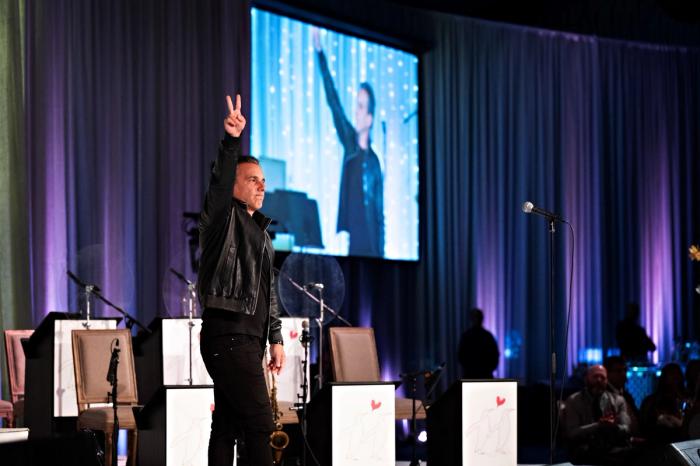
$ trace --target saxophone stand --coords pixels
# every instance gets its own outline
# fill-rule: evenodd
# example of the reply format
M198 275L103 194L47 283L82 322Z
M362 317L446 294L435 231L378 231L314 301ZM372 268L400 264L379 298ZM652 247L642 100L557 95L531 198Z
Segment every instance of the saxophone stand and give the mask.
M119 361L119 355L120 351L119 344L119 338L114 338L109 367L106 380L110 383L112 388L111 393L108 393L108 398L111 398L113 406L113 416L114 420L112 438L111 464L114 466L118 466L118 453L117 448L119 432L119 421L117 412L118 408L117 391L118 383L117 372Z

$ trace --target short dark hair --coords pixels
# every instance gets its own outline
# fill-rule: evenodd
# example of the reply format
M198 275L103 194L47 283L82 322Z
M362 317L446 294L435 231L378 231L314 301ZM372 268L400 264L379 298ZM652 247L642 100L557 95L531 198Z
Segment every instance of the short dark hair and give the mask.
M260 164L259 160L255 157L250 155L240 155L237 161L237 164L246 163L252 163L257 165L261 165Z
M359 85L360 90L364 90L368 95L368 112L374 119L376 103L375 96L372 86L367 82L363 82Z
M469 312L469 317L472 323L480 326L483 324L484 316L483 312L481 309L474 307L476 308L472 308Z

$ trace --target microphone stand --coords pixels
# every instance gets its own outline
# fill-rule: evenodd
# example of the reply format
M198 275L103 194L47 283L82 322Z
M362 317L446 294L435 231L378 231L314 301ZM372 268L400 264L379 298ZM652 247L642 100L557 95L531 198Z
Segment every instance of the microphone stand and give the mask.
M117 376L119 361L119 355L120 351L119 346L119 339L114 339L115 345L112 350L107 377L107 381L112 385L111 394L108 392L108 399L111 396L113 407L113 417L112 448L111 457L112 465L117 465L118 455L117 449L119 432L119 421L117 412L118 408L117 390L118 384L118 380Z
M69 271L68 272L69 277L75 281L78 285L86 288L91 287L90 294L96 297L104 303L121 314L124 318L125 325L130 331L134 324L137 324L141 329L150 334L153 332L143 325L139 320L135 318L123 309L110 301L102 295L101 295L99 287L95 285L87 285L80 280L80 279ZM89 305L88 307L88 313L89 311Z
M332 308L326 304L322 302L315 296L304 286L298 283L291 277L287 274L276 268L272 269L279 274L284 276L296 289L306 295L308 298L317 303L322 307L322 309L328 312L347 326L352 327L352 324L344 318L336 311Z
M323 290L322 284L320 287L317 287L319 295L319 318L316 319L319 329L319 350L318 357L319 361L318 380L318 392L323 388L323 327L324 313Z
M190 386L193 385L192 362L192 338L193 328L195 325L193 321L193 317L195 312L194 308L196 300L196 284L189 280L181 273L170 267L171 272L187 285L188 292L186 300L187 300L188 326L189 341L188 350L189 376L187 381Z
M555 386L557 358L555 344L554 302L554 246L555 222L558 221L566 222L562 218L552 213L540 208L536 208L531 202L526 202L523 206L523 210L526 214L532 212L545 217L548 221L549 241L549 339L550 363L549 386L549 465L553 464L556 441L554 431L555 417L558 413L555 409Z
M550 364L549 403L549 420L550 446L549 465L553 464L555 443L554 434L554 421L555 409L554 411L555 395L556 363L555 334L554 311L554 245L555 223L555 218L548 218L549 222L549 254L550 258L549 297L549 346L551 355Z
M399 374L399 377L409 379L411 383L410 387L411 391L412 407L411 427L412 435L412 459L409 466L420 466L421 462L417 458L416 448L418 439L416 434L417 428L417 418L416 420L417 412L416 403L417 381L418 376L422 374L427 378L427 374L433 374L435 371L426 370L421 370L419 371ZM444 362L436 371L439 372L438 378L429 392L429 395L437 385L437 382L442 375L442 370L444 367ZM425 402L422 403L425 407Z
M307 441L306 437L307 433L307 408L308 386L308 381L307 372L309 352L309 343L313 340L307 328L303 328L300 340L304 348L304 357L302 361L302 365L303 381L300 387L302 390L302 394L296 396L302 400L294 404L293 409L297 411L300 418L300 425L302 436L304 440L304 445L302 445L302 459L301 466L306 466L306 457Z
M98 292L101 290L95 285L87 284L69 270L68 269L67 273L70 278L80 287L84 289L85 297L86 311L85 315L86 321L82 324L85 329L90 329L91 305L91 296L93 292Z

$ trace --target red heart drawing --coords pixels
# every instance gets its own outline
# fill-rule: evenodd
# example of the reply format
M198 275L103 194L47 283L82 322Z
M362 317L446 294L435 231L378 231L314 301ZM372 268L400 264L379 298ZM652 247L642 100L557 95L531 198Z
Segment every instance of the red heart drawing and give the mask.
M290 337L292 340L296 338L297 338L298 334L299 335L297 331L293 330L291 330L290 333Z
M213 403L211 404L210 405L210 411L213 412L214 412L215 408L215 404Z
M380 401L371 400L371 407L373 411L380 408L382 404Z
M506 400L506 398L502 398L499 396L497 396L496 399L497 407L499 407L504 404L505 404Z

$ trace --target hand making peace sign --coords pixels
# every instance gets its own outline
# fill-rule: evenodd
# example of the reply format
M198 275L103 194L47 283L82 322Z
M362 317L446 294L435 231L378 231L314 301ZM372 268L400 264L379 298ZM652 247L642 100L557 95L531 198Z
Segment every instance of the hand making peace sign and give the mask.
M227 133L234 137L239 137L246 125L246 120L241 111L241 98L239 94L236 95L236 104L234 108L231 97L228 94L226 97L229 113L224 121L224 128Z

